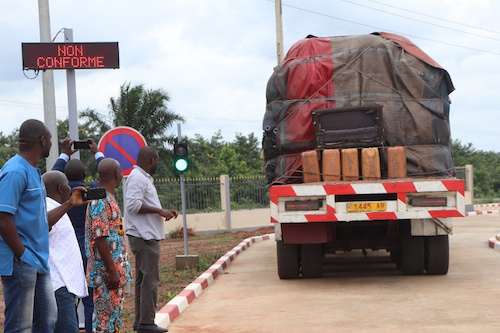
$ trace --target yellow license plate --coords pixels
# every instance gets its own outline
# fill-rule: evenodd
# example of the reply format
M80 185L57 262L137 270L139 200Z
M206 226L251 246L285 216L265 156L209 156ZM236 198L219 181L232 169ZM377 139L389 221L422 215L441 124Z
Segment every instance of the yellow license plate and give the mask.
M387 203L385 202L354 202L352 203L347 203L347 211L350 212L371 211L386 211L387 209Z

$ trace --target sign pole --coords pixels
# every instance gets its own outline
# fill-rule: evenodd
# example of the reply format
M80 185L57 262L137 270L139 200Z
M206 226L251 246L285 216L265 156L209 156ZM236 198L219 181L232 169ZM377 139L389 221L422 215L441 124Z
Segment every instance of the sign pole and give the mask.
M75 140L79 140L78 125L77 99L76 96L76 76L75 69L66 68L67 88L68 107L69 125L69 135L71 139ZM65 42L73 43L73 29L64 28ZM80 152L78 151L73 154L73 158L80 159Z
M182 207L183 223L183 229L184 249L184 253L187 257L189 253L188 248L187 226L186 210L185 189L184 174L180 172L180 176L181 198ZM181 124L179 123L177 124L178 134L178 142L182 142L181 128Z
M52 146L50 150L49 155L46 161L47 170L50 170L57 160L58 156L57 122L56 115L56 106L55 97L54 78L53 71L50 70L42 72L42 81L44 110L44 121L49 130L52 135ZM48 0L39 0L38 3L39 15L40 37L41 42L51 42L50 21L50 13Z

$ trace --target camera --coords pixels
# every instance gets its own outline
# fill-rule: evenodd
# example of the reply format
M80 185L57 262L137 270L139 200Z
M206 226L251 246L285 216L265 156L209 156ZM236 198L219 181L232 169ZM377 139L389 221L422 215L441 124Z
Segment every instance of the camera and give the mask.
M103 187L101 188L88 189L87 192L82 192L82 198L84 201L89 200L91 200L102 199L106 197L106 189Z
M82 140L80 141L74 141L74 145L73 143L74 149L90 149L91 140Z

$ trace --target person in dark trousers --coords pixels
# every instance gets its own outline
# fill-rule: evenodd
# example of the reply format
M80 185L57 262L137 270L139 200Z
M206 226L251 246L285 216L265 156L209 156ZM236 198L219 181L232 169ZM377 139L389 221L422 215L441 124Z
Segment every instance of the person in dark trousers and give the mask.
M64 214L61 218L52 228L49 233L49 265L51 273L51 277L56 300L58 313L54 333L78 333L79 329L75 301L77 297L81 298L88 296L88 292L83 264L80 254L80 250L73 226L68 215ZM47 208L52 209L60 206L63 202L68 200L71 194L71 189L67 177L61 171L47 171L42 177L47 193Z
M19 152L5 163L0 172L0 270L5 308L4 332L39 332L53 332L57 318L57 307L51 279L48 261L49 255L49 230L70 208L84 203L80 193L86 189L76 188L70 199L47 213L46 192L37 163L43 158L48 157L52 143L50 131L40 120L28 119L19 127Z
M74 141L69 138L65 138L62 142L62 152L54 165L53 170L64 172L68 178L71 189L78 187L87 187L85 181L86 173L84 164L80 160L74 159L70 160L70 156L77 150L71 148ZM87 259L85 251L85 221L87 206L86 204L72 208L67 212L73 225L80 249L81 255L83 262L85 272L87 268ZM91 287L88 287L88 296L81 299L84 307L85 325L85 333L92 333L92 316L94 308L93 299L93 292ZM90 152L94 155L97 166L104 158L104 154L98 150L98 146L93 139L89 138L90 144ZM88 184L91 189L97 187L97 181Z
M154 148L147 146L140 149L137 158L137 164L133 168L126 182L125 202L126 218L126 231L131 249L135 257L135 314L134 329L140 333L153 332L166 332L167 329L157 326L154 322L156 312L159 278L160 241L165 238L164 227L164 222L177 217L178 211L171 209L163 209L151 176L157 170L159 155Z

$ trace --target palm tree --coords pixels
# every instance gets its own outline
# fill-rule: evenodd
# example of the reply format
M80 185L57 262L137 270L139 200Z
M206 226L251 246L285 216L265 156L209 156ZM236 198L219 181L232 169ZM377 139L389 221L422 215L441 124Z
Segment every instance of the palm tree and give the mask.
M139 131L145 138L149 145L153 146L158 149L166 149L165 144L169 145L174 143L177 135L173 134L168 134L167 131L175 122L184 122L184 118L170 110L166 104L170 101L170 97L166 91L162 89L145 89L142 84L131 87L131 83L125 83L120 88L120 95L116 98L111 98L109 107L111 120L114 126L129 126Z

